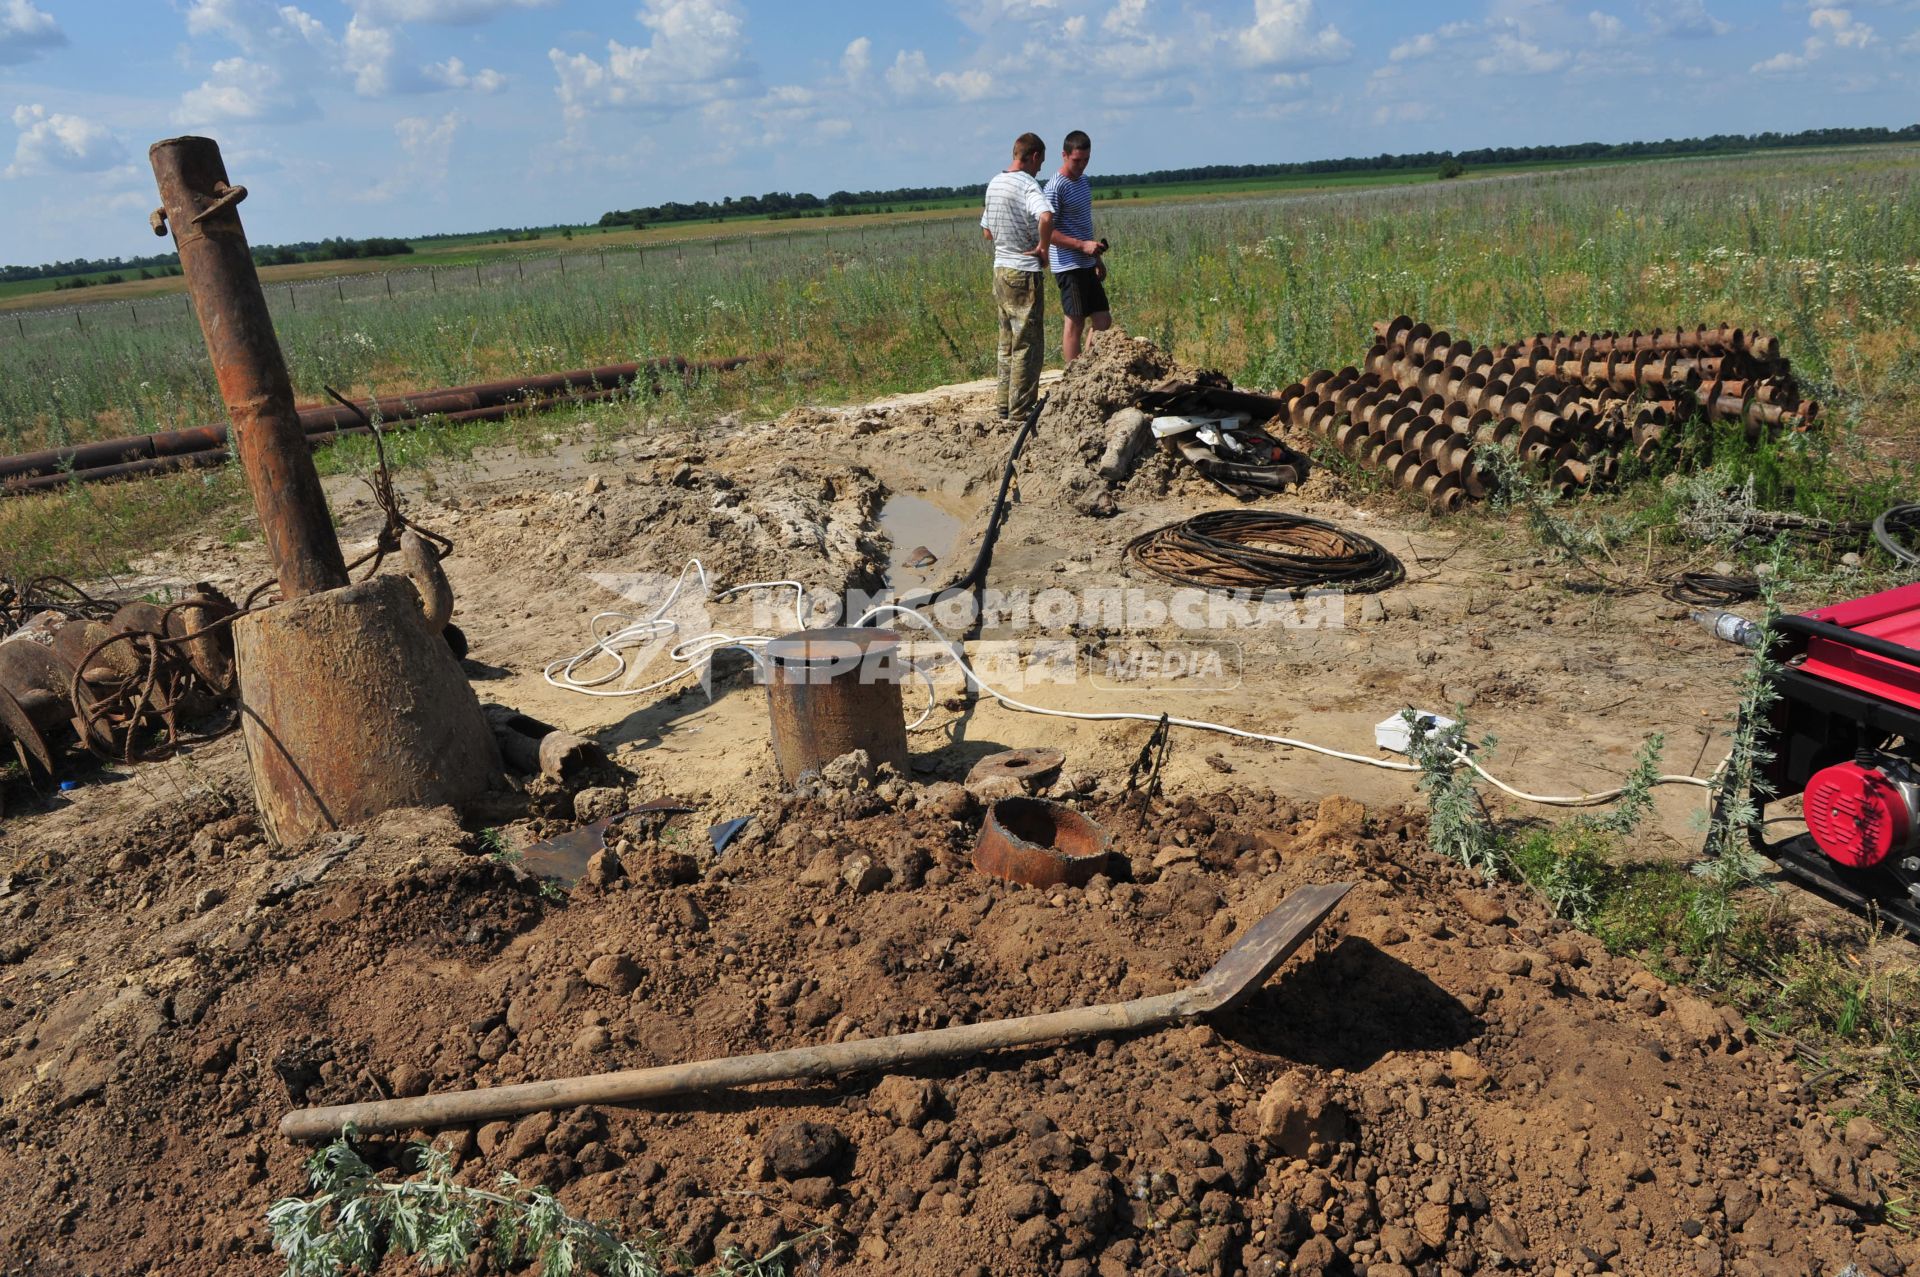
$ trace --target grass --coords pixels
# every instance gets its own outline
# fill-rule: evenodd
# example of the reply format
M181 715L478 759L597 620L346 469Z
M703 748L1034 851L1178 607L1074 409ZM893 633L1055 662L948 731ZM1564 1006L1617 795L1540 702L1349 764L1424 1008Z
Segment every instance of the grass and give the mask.
M1920 451L1920 148L1884 147L1675 163L1659 161L1330 193L1100 203L1100 230L1115 242L1111 288L1121 324L1244 384L1273 386L1353 360L1369 345L1373 320L1403 311L1483 339L1548 328L1643 327L1723 319L1779 332L1803 383L1828 406L1822 430L1756 445L1734 432L1703 432L1691 441L1691 461L1728 487L1754 477L1761 504L1842 518L1870 517L1904 490ZM449 244L415 255L428 269L300 281L335 264L270 269L268 296L300 398L318 402L328 384L350 394L385 393L668 355L775 354L743 373L678 387L654 411L775 413L795 403L847 400L991 374L993 353L983 291L984 253L971 217L927 212L903 217L767 223L729 243L689 243L672 235L711 232L704 224L517 243L480 261L473 245ZM216 421L224 416L197 326L178 298L157 297L67 314L0 316L29 334L10 343L14 374L0 381L0 451L10 452ZM238 485L224 473L0 503L0 568L85 571L122 562L157 536L208 517L236 525ZM1652 534L1670 543L1689 492L1653 473L1580 510L1610 547ZM458 433L444 445L457 451L477 436Z
M264 268L261 276L270 283L365 273L463 265L493 260L502 254L588 253L715 236L730 238L751 234L827 233L976 210L977 196L938 200L894 201L882 207L861 206L846 214L779 218L758 214L657 224L642 230L621 226L557 224L533 229L534 236L509 238L499 230L413 239L411 256L353 259ZM1132 199L1144 204L1225 195L1253 196L1403 185L1435 181L1438 169L1428 168L1159 183L1096 188L1096 200ZM0 309L21 306L68 306L182 291L185 283L178 278L147 281L133 278L81 296L60 294L55 283L70 284L71 277L0 282ZM1587 161L1546 161L1483 166L1470 171L1473 177L1487 177L1588 167L1632 161L1595 160ZM83 273L96 286L111 275L138 276L139 267Z

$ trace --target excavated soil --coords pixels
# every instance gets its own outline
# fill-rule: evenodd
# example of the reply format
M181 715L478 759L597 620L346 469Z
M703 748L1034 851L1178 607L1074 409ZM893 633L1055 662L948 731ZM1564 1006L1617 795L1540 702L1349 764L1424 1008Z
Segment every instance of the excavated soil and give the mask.
M1176 735L1160 798L1145 814L1124 783L1149 725L1034 717L940 687L905 776L862 777L846 766L791 794L774 771L762 699L735 663L704 690L593 700L547 684L541 669L587 644L595 614L656 602L690 556L720 585L796 579L824 594L875 587L899 552L877 528L887 498L911 493L971 529L933 553L950 576L964 567L1012 434L981 390L853 410L806 410L773 423L664 424L495 454L406 483L411 513L459 543L449 566L481 696L598 737L617 764L580 795L539 783L474 831L440 811L394 813L363 830L270 849L252 819L239 743L228 738L165 764L103 774L0 825L0 1176L15 1207L0 1218L0 1271L24 1273L272 1273L265 1207L304 1186L303 1153L274 1132L289 1107L406 1095L874 1036L1163 993L1186 984L1296 886L1357 884L1316 938L1243 1008L1203 1024L963 1060L905 1075L775 1087L635 1109L593 1108L445 1133L466 1183L509 1173L554 1187L574 1211L663 1232L697 1262L815 1231L792 1260L796 1273L1717 1274L1898 1274L1920 1263L1912 1238L1881 1223L1881 1187L1898 1169L1867 1127L1833 1128L1799 1074L1731 1017L1426 850L1405 776L1220 736ZM1406 560L1409 583L1299 627L1235 632L1237 681L1196 686L1085 677L1025 690L1027 699L1081 711L1167 709L1371 753L1371 725L1408 703L1467 711L1507 741L1488 765L1528 789L1612 784L1650 730L1669 732L1669 771L1718 759L1737 659L1651 594L1594 597L1484 522L1436 522L1390 499L1357 500L1325 473L1274 505L1362 527ZM1176 367L1148 345L1112 340L1053 386L992 571L995 587L1164 589L1127 573L1118 549L1142 529L1228 501L1157 456L1114 490L1093 477L1109 412ZM981 878L967 860L982 812L959 782L979 756L1008 745L1063 748L1069 763L1051 792L1110 825L1118 855L1088 887L1038 893ZM570 892L541 887L508 852L594 815L665 796L696 811L615 824L611 851ZM259 579L260 550L198 541L153 556L126 589ZM1168 619L1058 627L1089 670L1115 644L1185 641ZM1697 791L1664 790L1650 848L1686 854ZM350 482L332 491L350 554L378 525ZM713 601L685 619L746 634L757 617L741 599ZM717 856L707 827L738 815L753 821Z

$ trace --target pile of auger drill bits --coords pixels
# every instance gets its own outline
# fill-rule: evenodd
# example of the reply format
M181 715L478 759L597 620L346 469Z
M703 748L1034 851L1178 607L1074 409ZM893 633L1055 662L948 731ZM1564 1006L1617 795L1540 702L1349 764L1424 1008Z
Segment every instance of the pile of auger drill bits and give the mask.
M1622 454L1650 461L1673 442L1677 426L1695 417L1744 423L1749 438L1814 424L1818 403L1802 400L1775 336L1726 326L1624 333L1541 334L1496 347L1478 346L1403 316L1374 325L1377 339L1360 367L1318 372L1280 392L1284 417L1293 426L1319 436L1362 465L1383 471L1400 487L1423 494L1437 509L1452 510L1488 494L1497 482L1476 450L1487 444L1502 447L1564 495L1613 481Z

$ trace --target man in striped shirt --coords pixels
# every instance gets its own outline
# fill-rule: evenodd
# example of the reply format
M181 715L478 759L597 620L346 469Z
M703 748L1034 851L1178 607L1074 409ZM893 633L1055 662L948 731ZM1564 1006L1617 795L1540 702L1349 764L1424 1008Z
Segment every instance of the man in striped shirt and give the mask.
M1063 317L1063 360L1070 364L1081 352L1083 335L1089 323L1095 332L1108 330L1112 319L1103 283L1107 271L1102 259L1107 243L1094 237L1091 188L1084 175L1090 156L1090 137L1077 129L1064 138L1062 167L1044 188L1044 196L1056 222L1050 249L1050 266L1060 291Z
M1045 160L1045 145L1037 135L1025 132L1013 144L1013 163L988 183L981 223L984 237L994 243L993 287L998 313L998 408L1001 418L1025 414L1037 399L1044 343L1044 261L1052 236L1053 216L1035 176Z

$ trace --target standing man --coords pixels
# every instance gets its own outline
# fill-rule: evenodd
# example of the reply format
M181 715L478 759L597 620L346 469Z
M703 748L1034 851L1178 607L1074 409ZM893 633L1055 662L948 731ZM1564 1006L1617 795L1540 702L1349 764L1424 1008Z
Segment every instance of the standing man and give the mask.
M1105 242L1095 240L1091 188L1084 175L1090 156L1090 138L1084 131L1074 130L1063 141L1063 162L1057 174L1047 182L1043 192L1056 226L1050 240L1050 265L1060 292L1063 317L1063 360L1070 364L1081 352L1083 335L1089 323L1095 332L1108 330L1112 321L1103 283L1107 271L1101 256L1106 250Z
M998 311L998 411L1002 419L1025 414L1037 399L1044 343L1044 263L1052 235L1053 217L1036 176L1045 160L1045 145L1035 133L1024 133L1014 141L1012 163L988 183L981 223L984 237L993 243L993 289Z

